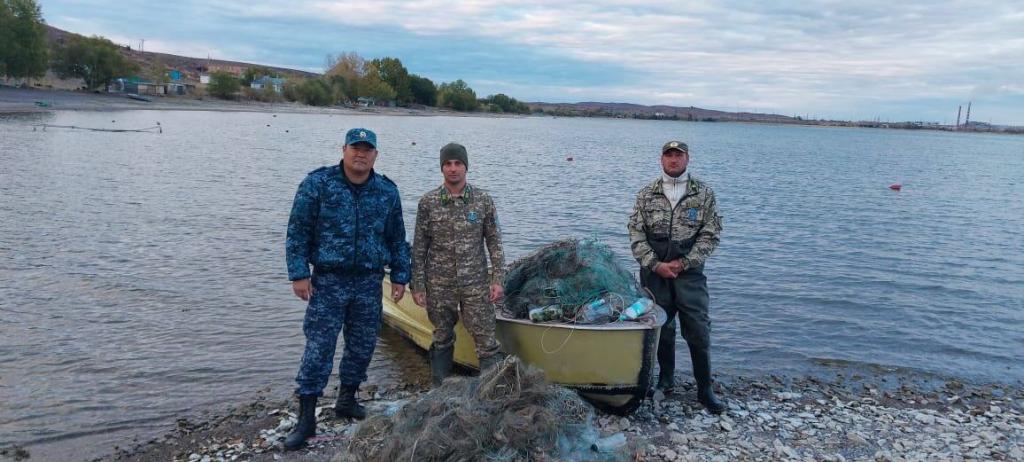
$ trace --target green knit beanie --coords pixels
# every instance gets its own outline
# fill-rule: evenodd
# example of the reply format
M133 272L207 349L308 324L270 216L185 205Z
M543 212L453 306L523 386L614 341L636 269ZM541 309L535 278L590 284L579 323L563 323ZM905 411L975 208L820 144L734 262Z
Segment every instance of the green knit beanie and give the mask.
M465 165L468 171L468 155L465 147L457 143L450 143L441 148L440 153L440 163L442 167L447 160L459 160Z

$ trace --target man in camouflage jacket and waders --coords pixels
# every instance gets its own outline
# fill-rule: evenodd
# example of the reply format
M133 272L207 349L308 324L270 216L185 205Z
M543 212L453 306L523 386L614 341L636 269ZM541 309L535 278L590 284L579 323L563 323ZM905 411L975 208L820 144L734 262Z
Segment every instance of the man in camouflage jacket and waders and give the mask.
M335 409L336 416L360 419L365 417L365 410L356 400L357 387L367 378L366 371L374 351L381 323L382 301L382 282L386 266L391 269L391 297L397 301L402 298L410 276L410 260L398 189L392 181L372 170L377 154L375 133L366 129L353 129L347 132L341 164L313 170L301 183L295 196L287 230L286 251L288 274L294 293L308 303L303 326L306 345L296 380L300 406L298 422L284 443L287 450L301 447L316 431L315 404L326 386L332 370L338 334L344 334L344 351L339 367L339 391Z
M703 268L706 260L718 245L722 226L714 194L710 187L687 171L689 157L687 144L673 140L663 146L661 160L663 176L640 190L628 224L632 253L641 266L641 283L653 293L656 302L666 310L669 318L661 330L657 354L660 370L657 387L668 393L672 391L675 365L675 320L677 313L683 336L689 348L700 402L712 413L722 413L726 407L713 393L710 365L710 339L709 294Z
M429 318L434 327L430 358L433 383L438 386L452 370L455 338L454 327L459 318L474 340L481 372L493 366L503 358L495 334L495 314L494 303L503 297L504 258L500 232L494 202L487 192L467 183L468 155L462 144L450 143L440 150L440 161L444 184L426 194L419 200L413 245L411 290L416 304L426 307ZM491 265L488 271L488 254Z

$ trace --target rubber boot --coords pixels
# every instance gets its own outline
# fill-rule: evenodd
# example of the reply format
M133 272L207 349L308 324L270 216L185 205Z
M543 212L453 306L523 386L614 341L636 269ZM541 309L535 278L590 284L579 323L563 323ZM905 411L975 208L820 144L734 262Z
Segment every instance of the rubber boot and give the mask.
M499 351L493 355L479 360L480 370L481 374L501 363L505 360L506 356L505 354Z
M713 390L710 365L710 355L707 347L702 348L698 347L690 347L690 351L694 375L697 386L698 400L711 414L722 414L726 409L726 404L722 401L718 399Z
M351 386L339 385L339 390L337 400L334 409L336 417L341 418L351 418L361 420L366 417L366 411L364 407L357 402L356 394L359 386Z
M442 384L443 380L451 374L453 364L454 344L446 348L438 349L432 346L429 352L433 385L438 386Z
M317 395L299 395L299 413L296 425L285 439L284 446L285 450L294 450L305 446L307 439L316 435L316 414Z
M661 329L657 350L657 356L659 367L659 376L656 388L661 390L665 394L671 394L674 389L675 349L675 331L674 326L666 324Z

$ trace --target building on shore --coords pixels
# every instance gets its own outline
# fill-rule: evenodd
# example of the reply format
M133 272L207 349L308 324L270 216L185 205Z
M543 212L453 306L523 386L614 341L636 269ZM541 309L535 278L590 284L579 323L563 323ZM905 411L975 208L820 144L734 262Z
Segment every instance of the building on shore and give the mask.
M286 79L266 76L261 76L251 82L250 87L255 90L258 90L266 88L272 88L274 92L279 94L282 93L285 80Z

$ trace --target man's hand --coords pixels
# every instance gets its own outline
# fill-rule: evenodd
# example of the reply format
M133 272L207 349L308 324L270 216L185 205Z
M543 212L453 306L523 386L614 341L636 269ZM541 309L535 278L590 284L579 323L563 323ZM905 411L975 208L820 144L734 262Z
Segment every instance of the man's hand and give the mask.
M302 279L293 281L292 284L293 291L297 297L305 301L309 301L313 291L309 277L305 279Z
M394 302L398 303L403 297L405 293L405 285L401 284L391 283L391 296Z
M427 297L425 292L417 292L413 291L413 297L415 304L421 307L426 307L427 303Z
M503 286L499 283L494 283L490 285L490 300L492 303L496 303L504 297L504 291Z
M674 260L670 262L660 262L655 266L654 271L661 277L665 279L673 279L677 278L679 273L682 272L684 266L681 260Z

